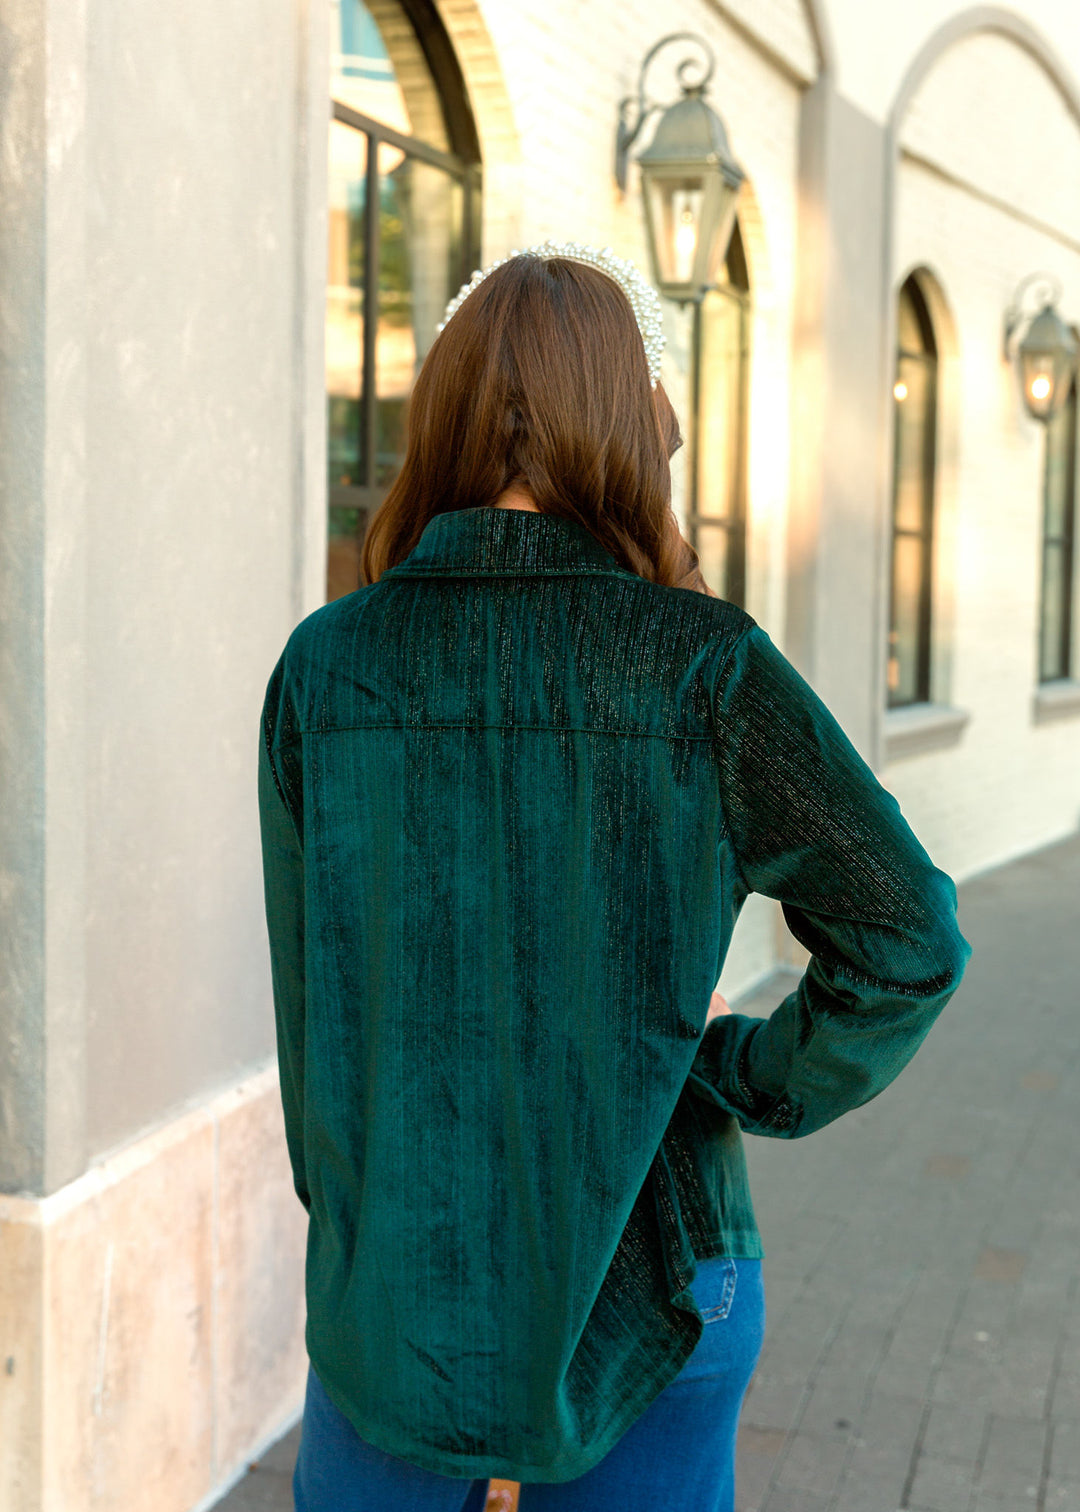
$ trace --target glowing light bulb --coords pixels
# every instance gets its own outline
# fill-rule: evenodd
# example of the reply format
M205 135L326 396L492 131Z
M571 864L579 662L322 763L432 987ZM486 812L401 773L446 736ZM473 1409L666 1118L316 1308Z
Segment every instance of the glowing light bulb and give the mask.
M897 401L901 402L907 398L908 394L907 384L902 381L897 381L894 386L894 397Z
M685 206L679 216L679 223L676 230L676 249L679 265L687 270L683 276L689 276L689 270L692 266L696 245L696 226L692 208Z
M1032 381L1030 387L1031 397L1037 401L1043 401L1049 397L1051 390L1050 378L1045 374L1039 374Z

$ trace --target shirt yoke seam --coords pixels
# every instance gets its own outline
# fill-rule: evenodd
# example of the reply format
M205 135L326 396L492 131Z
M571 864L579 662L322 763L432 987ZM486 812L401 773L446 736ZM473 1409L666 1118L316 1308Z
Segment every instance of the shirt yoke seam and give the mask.
M512 578L546 576L567 576L610 575L641 580L640 575L618 567L598 566L582 566L513 567L484 569L441 564L427 568L416 566L406 568L391 567L386 569L377 581L381 581L392 574L395 578L418 577L441 577L451 579L470 577L505 577Z
M300 743L304 735L331 734L373 728L389 728L418 730L439 728L476 730L485 729L524 730L552 733L584 733L622 735L671 741L690 741L713 742L716 738L715 730L706 733L678 732L671 733L600 726L530 725L519 723L480 723L460 721L425 721L412 723L399 721L372 721L361 724L337 725L327 728L305 727L287 741L275 743L271 749L281 750ZM727 646L716 675L717 683L721 681L736 648L757 623L751 619Z
M337 725L324 728L308 727L274 749L282 749L289 745L297 744L303 735L327 735L365 729L400 729L421 731L428 729L459 729L472 731L487 729L542 732L555 734L580 733L623 735L671 741L713 741L714 735L708 734L652 731L606 727L558 725L534 725L519 723L479 723L460 721L424 721L412 722L390 721L372 721L359 724Z

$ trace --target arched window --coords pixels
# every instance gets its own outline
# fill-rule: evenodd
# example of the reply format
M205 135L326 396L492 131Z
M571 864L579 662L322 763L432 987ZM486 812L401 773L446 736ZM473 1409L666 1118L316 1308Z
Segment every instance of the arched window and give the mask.
M702 574L709 586L722 597L743 606L745 599L746 555L746 447L749 341L750 284L743 242L736 223L725 262L723 280L693 307L693 339L698 347L698 392L691 395L692 435L688 462L690 471L686 517L688 539L698 553Z
M1074 377L1067 399L1059 411L1047 424L1046 439L1039 635L1039 682L1073 677L1072 652L1074 561L1076 529L1076 490L1078 427L1078 402L1077 381Z
M928 307L915 278L910 276L899 291L898 344L894 390L895 415L892 511L891 570L887 681L888 707L930 701L931 625L931 574L934 520L937 396L937 348Z
M329 184L329 258L326 328L329 535L326 597L331 600L358 587L359 549L369 516L381 501L402 464L404 405L446 306L480 260L480 169L477 136L457 60L430 0L331 0L331 97Z

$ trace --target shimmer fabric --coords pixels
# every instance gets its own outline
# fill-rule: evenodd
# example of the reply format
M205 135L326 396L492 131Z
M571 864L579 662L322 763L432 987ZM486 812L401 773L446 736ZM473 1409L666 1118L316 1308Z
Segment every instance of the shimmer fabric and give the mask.
M691 1287L705 1322L701 1339L676 1379L656 1397L597 1465L572 1481L531 1483L521 1488L517 1512L585 1512L589 1509L609 1509L613 1512L669 1512L674 1495L676 1506L698 1512L735 1512L735 1477L738 1422L744 1398L763 1346L767 1321L761 1259L716 1256L699 1262ZM296 1512L486 1512L491 1481L487 1477L471 1480L441 1476L367 1444L327 1396L313 1367L308 1369L299 1447L291 1481Z
M266 907L285 1132L298 1196L308 1213L306 1349L330 1398L370 1444L442 1475L561 1482L590 1470L680 1370L702 1335L702 1317L689 1288L698 1257L764 1255L747 1181L742 1135L802 1138L874 1097L905 1068L961 980L971 948L956 924L956 893L833 716L753 618L729 601L650 583L627 570L579 523L530 511L480 506L435 516L410 554L378 580L309 614L290 635L265 691L258 770ZM779 900L789 929L812 954L800 983L769 1017L706 1016L739 912L751 890Z

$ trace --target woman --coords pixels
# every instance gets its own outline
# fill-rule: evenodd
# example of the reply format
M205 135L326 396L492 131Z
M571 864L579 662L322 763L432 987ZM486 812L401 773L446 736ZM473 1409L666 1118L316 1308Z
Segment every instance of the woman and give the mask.
M366 533L359 590L313 612L294 629L268 683L262 719L258 784L284 1125L297 1193L310 1217L306 1263L308 1386L294 1489L297 1509L482 1509L490 1476L521 1482L520 1510L686 1505L698 1512L732 1512L736 1423L763 1337L762 1245L747 1184L742 1134L800 1138L874 1097L905 1067L960 981L971 949L956 925L956 893L828 710L749 613L708 591L671 512L669 459L681 438L659 378L659 302L634 268L606 250L544 243L479 271L451 304L413 387L404 467ZM766 1020L733 1013L714 991L739 911L752 890L774 898L811 958L799 985Z

